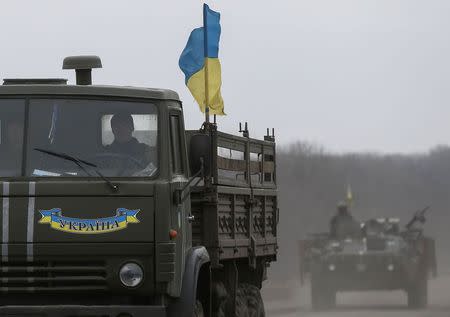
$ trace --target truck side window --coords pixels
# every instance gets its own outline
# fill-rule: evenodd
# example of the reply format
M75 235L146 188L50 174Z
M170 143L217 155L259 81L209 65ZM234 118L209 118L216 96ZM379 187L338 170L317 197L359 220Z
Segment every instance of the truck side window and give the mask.
M183 174L184 171L183 166L183 156L182 158L183 153L181 143L181 138L180 117L177 115L170 115L170 126L171 148L171 154L172 158L171 162L172 170L174 174Z

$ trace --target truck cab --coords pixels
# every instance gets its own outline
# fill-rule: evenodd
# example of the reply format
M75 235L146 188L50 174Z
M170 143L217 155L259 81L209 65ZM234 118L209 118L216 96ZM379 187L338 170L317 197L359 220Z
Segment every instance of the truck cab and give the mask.
M225 306L239 296L239 282L244 280L259 292L269 262L276 258L276 190L274 180L269 184L270 195L266 197L263 184L255 192L259 201L253 202L253 188L247 184L241 189L217 184L217 166L223 164L226 171L242 171L241 181L256 173L265 175L269 172L258 159L250 164L250 156L236 167L236 160L216 159L217 149L224 141L230 149L239 146L266 149L266 157L271 157L269 179L274 179L274 144L271 140L252 144L249 138L236 138L226 141L227 136L212 129L186 132L184 126L182 105L176 92L163 89L92 85L91 70L102 66L97 56L75 56L64 59L63 68L76 70L77 85L68 85L66 79L5 79L0 89L0 236L1 240L0 285L0 315L61 316L224 316ZM226 214L217 208L221 199L233 199L239 207L235 214ZM232 228L228 237L220 229L228 218L238 220L240 225L228 224ZM233 314L240 317L239 308L232 307ZM236 283L229 283L231 275Z
M0 88L0 132L1 246L1 292L0 314L45 310L49 316L73 316L76 312L64 310L63 306L88 306L87 315L95 315L96 311L116 313L112 306L125 306L125 312L137 317L144 310L163 316L167 305L158 293L178 297L181 291L181 273L184 268L185 253L190 249L189 240L181 238L189 232L184 218L189 214L188 200L184 204L175 204L171 194L188 179L182 108L178 95L170 90L92 85L82 76L100 63L96 57L76 57L66 59L64 66L76 68L78 85L67 85L64 79L8 79Z

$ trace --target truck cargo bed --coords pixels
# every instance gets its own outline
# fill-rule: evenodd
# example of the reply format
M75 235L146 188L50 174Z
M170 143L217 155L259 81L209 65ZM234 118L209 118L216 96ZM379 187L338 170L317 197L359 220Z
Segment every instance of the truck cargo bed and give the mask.
M253 262L259 257L275 257L277 250L277 232L278 206L275 167L275 143L267 140L263 141L213 131L212 136L213 149L211 174L212 178L210 187L202 185L191 188L191 212L195 218L192 225L193 244L206 246L210 254L212 261L217 263L222 260L248 257Z

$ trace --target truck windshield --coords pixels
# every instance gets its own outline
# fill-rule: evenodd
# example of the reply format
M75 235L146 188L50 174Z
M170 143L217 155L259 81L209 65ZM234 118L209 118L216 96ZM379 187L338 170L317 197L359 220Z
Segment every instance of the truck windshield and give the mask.
M60 99L31 99L27 107L22 99L8 100L2 99L0 105L0 176L7 177L21 176L48 177L99 177L94 168L109 177L151 177L156 173L158 166L157 144L158 136L158 124L157 107L152 103L110 100ZM51 155L47 152L65 154L87 163L82 168L73 161L64 159L60 156Z

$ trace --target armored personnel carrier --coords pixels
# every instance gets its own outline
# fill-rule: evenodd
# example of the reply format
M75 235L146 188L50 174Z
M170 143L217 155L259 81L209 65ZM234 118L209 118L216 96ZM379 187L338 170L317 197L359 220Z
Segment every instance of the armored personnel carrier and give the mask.
M419 225L424 223L427 208L416 213L402 231L399 224L399 219L387 218L372 219L361 224L361 233L356 237L348 237L338 240L333 238L327 233L314 235L308 240L302 243L302 275L309 272L311 281L311 293L312 307L317 310L334 308L336 304L336 293L343 291L390 290L404 290L407 294L408 306L412 308L423 308L427 305L428 295L428 279L431 273L436 275L436 263L434 241L424 236L423 231Z
M200 130L185 131L182 105L177 92L165 89L92 85L91 70L102 66L97 56L77 56L64 59L63 68L76 70L76 85L69 85L65 79L6 79L0 89L0 236L1 240L0 285L0 316L111 316L115 317L184 316L265 316L260 291L269 264L276 259L278 211L275 159L275 144L273 134L261 140L250 139L247 128L243 137L218 132L215 124L206 122Z

